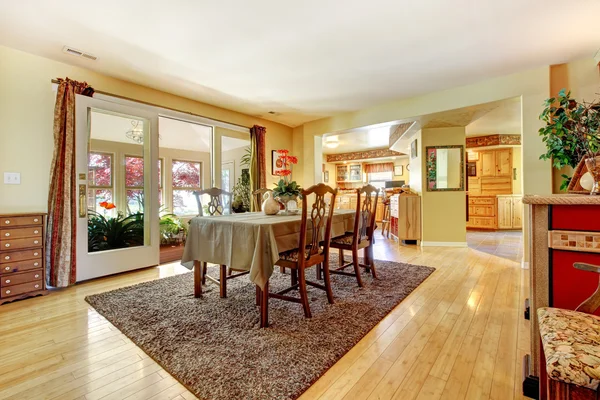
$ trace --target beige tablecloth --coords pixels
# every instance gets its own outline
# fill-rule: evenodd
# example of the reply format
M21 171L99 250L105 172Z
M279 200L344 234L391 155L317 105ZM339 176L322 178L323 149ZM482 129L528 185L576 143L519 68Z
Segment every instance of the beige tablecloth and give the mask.
M181 264L192 270L194 260L202 261L216 264L223 264L236 269L250 271L249 277L252 282L263 288L273 272L275 264L279 258L279 253L297 248L301 223L301 215L288 216L280 215L268 216L260 212L215 216L196 217L191 220ZM335 210L332 225L332 237L340 236L353 229L355 210Z

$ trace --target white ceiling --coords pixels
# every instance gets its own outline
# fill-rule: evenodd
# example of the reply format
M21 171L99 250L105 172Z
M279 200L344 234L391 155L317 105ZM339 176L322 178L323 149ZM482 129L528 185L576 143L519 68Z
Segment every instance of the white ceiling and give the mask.
M466 136L479 136L491 134L504 134L521 135L521 103L519 98L503 101L498 107L466 126Z
M462 85L534 67L565 62L577 58L593 56L600 45L599 15L600 0L526 0L482 1L464 0L377 0L366 3L362 0L310 0L295 2L268 0L244 1L218 1L108 0L97 2L74 0L15 0L0 2L0 43L12 47L190 98L294 126L313 119L362 108L386 101ZM65 44L96 55L97 62L75 57L60 52ZM267 114L271 109L281 115Z
M202 152L210 152L210 144L212 133L212 128L203 125L185 122L169 118L159 117L159 147ZM125 136L125 132L132 129L132 122L135 119L130 118L96 112L92 111L91 136L94 139L133 144L138 144ZM250 145L250 141L236 138L226 137L222 137L222 151L227 151Z
M372 129L366 128L344 133L333 135L325 135L322 140L323 148L323 154L337 154L375 149L388 148L389 146L389 142L390 126ZM326 144L328 140L335 140L336 137L339 144L337 148L328 148Z

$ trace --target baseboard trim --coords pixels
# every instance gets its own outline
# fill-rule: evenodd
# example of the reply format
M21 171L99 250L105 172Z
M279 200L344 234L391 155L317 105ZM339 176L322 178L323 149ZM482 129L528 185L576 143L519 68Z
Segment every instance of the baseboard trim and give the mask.
M424 247L467 247L467 242L445 242L425 241L421 241L421 246Z

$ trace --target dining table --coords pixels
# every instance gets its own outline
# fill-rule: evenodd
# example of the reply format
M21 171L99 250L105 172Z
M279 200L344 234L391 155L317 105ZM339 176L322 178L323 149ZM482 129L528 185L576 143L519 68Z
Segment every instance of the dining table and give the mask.
M268 326L268 281L273 274L280 253L298 248L301 226L301 210L297 214L288 215L281 212L275 215L266 215L262 212L233 213L228 215L200 216L191 218L181 264L189 269L198 268L202 274L201 262L227 266L237 271L248 271L249 280L257 286L257 292L261 290L264 304L261 308L261 326ZM332 239L354 230L355 210L337 209L333 212L332 225ZM309 224L308 236L312 235Z

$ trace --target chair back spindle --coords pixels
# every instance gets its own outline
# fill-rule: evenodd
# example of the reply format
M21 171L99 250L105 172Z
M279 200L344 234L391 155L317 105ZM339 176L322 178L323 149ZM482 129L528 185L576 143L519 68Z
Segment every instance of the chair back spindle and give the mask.
M377 206L379 191L380 190L371 185L367 185L357 190L357 206L356 210L354 232L356 232L353 239L358 243L364 240L371 241L375 227L375 219L376 215L375 211ZM363 201L362 197L363 193L365 195Z
M306 249L307 245L308 227L310 226L312 233L309 249L306 255L306 259L323 252L327 254L329 247L331 236L331 229L334 207L328 207L325 198L327 194L331 195L330 203L335 205L335 199L337 195L337 189L334 189L324 184L320 183L302 191L302 221L301 225L299 249ZM308 204L308 197L314 194L315 199L310 210L310 220L308 216L309 209ZM321 250L321 244L324 244Z
M232 193L215 187L207 189L193 192L196 199L199 211L199 216L204 216L204 212L201 198L204 194L209 196L209 200L207 204L207 212L208 216L231 214L232 197Z

